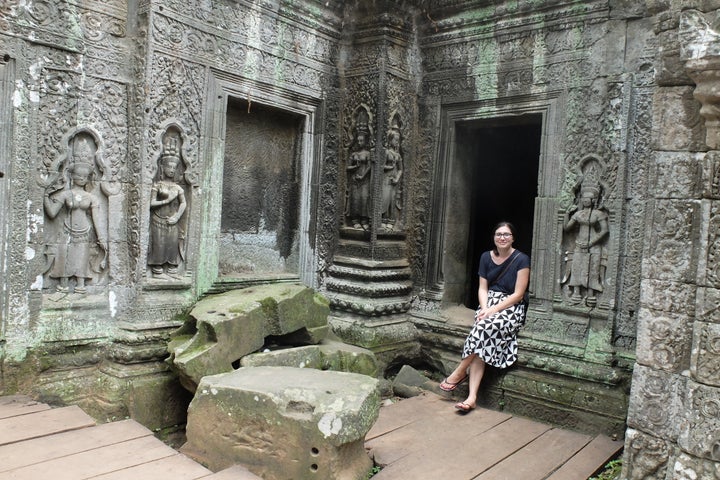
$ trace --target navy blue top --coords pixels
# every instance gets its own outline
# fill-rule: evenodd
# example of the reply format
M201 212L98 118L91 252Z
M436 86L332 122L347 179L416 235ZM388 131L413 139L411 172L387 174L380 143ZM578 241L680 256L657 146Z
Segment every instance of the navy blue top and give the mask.
M516 249L502 264L498 265L494 263L491 257L491 252L487 251L482 254L479 264L478 275L484 278L488 281L488 289L498 291L509 295L515 291L515 287L518 271L530 267L530 257ZM500 279L496 281L497 277L499 276L509 262L512 262ZM512 259L516 257L514 261Z

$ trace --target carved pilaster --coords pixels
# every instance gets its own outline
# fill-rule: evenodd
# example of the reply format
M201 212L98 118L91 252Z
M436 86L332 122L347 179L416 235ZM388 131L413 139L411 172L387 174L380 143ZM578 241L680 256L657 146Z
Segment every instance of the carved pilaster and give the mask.
M688 10L681 14L679 32L681 47L681 58L685 60L685 66L688 74L696 84L693 95L702 105L700 113L705 122L706 134L706 144L713 150L720 148L720 33L701 12L694 10Z

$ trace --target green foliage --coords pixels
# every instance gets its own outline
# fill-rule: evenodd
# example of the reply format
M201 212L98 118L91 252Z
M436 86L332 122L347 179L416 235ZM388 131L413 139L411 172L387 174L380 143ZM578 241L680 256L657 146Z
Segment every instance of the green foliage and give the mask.
M596 476L590 478L589 480L614 480L618 478L621 472L622 466L622 459L619 458L611 461L606 464L602 472L601 472Z
M369 479L378 473L382 470L382 467L376 465L371 468L371 469L368 473L366 479Z

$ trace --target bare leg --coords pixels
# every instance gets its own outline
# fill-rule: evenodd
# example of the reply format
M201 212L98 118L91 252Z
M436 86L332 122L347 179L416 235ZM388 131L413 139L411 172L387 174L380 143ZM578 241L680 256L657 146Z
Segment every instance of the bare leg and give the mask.
M463 403L472 408L476 406L478 390L485 370L485 362L477 355L472 355L472 360L470 366L469 391L468 397Z
M473 360L473 358L477 358L477 354L473 354L461 360L461 361L455 369L447 378L447 382L456 383L460 381L465 378L467 374L467 370L470 366Z

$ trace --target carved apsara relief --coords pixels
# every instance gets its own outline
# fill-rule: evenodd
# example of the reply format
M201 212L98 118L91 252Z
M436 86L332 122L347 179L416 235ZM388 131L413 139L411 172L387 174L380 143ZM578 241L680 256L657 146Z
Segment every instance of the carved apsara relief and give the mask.
M372 171L373 163L372 130L371 114L368 107L361 105L356 110L352 118L353 122L352 130L353 134L352 141L350 145L346 170L347 178L346 211L346 226L356 229L369 229L371 220Z
M594 156L588 156L580 162L578 179L573 189L575 198L571 207L566 211L563 227L563 276L560 283L566 290L569 303L574 305L583 303L591 308L597 305L598 297L604 291L608 257L607 250L609 231L609 214L603 203L606 193L602 179L605 173L602 162Z
M102 156L101 143L96 133L89 129L81 128L68 135L65 151L40 175L40 183L44 188L44 202L46 242L45 246L46 268L44 273L47 279L45 286L54 285L58 292L79 294L88 292L88 286L101 284L106 281L108 265L108 223L107 196L117 193L112 187L106 166Z
M401 225L403 206L403 185L402 180L404 169L402 147L402 137L401 133L402 123L399 114L394 114L392 118L390 127L387 131L383 170L381 209L381 219L383 229L389 231L400 229Z
M162 136L161 150L156 160L156 170L150 196L150 214L147 264L154 279L168 280L180 278L185 260L189 189L192 183L189 166L183 150L184 136L181 128L174 124L167 127Z

